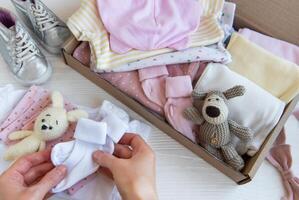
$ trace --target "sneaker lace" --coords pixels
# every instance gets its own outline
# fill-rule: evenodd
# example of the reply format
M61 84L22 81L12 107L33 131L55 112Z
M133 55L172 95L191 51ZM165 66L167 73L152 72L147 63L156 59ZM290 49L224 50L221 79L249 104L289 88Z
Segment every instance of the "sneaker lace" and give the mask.
M16 62L18 65L22 63L24 61L31 58L32 57L38 53L38 51L35 45L31 40L28 34L21 28L17 27L16 30L16 45L15 49L16 55Z
M50 29L54 27L60 23L56 20L55 16L54 18L51 14L50 15L47 11L41 4L37 3L36 4L32 6L33 13L36 19L38 27L39 26L39 31L44 31Z

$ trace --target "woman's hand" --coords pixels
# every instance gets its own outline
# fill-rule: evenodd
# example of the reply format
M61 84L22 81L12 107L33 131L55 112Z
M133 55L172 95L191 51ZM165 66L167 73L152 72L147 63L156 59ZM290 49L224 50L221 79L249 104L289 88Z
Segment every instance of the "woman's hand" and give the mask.
M156 181L155 158L154 152L152 150L145 142L140 136L134 134L126 133L120 141L115 147L114 155L112 155L99 151L94 152L93 157L95 162L97 162L101 167L105 167L101 171L108 171L111 175L114 180L117 187L121 195L124 200L132 200L145 199L154 200L158 199L156 189Z
M26 156L19 159L6 171L0 176L0 200L41 200L45 198L50 190L55 186L65 177L66 173L66 166L59 166L55 168L50 161L50 151L43 151Z

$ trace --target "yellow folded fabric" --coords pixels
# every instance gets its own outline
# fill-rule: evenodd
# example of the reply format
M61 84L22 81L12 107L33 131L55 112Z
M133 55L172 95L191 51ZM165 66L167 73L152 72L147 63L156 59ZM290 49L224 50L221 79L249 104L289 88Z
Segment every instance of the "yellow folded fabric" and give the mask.
M228 50L231 54L232 58L232 62L228 65L232 70L240 74L255 83L283 101L287 103L295 97L299 92L299 67L295 64L283 59L278 57L256 45L237 33L234 33L231 38L230 42L228 46Z
M121 65L157 55L175 51L175 50L167 48L156 50L143 52L143 51L132 50L124 54L117 54L110 50L109 41L109 34L106 30L101 20L97 9L96 0L81 0L81 8L68 19L67 24L74 35L79 41L89 41L91 48L92 60L91 67L98 71L115 68ZM224 2L224 0L201 0L203 8L203 14L199 28L196 32L191 34L190 37L189 47L196 47L216 43L224 37L223 31L217 21L217 17L221 14Z

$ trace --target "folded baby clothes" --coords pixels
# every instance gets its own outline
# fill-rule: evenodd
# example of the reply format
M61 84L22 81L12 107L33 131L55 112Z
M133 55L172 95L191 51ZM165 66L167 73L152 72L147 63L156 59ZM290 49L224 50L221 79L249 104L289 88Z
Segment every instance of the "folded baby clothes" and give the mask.
M103 70L113 69L126 63L130 63L135 61L166 53L173 52L173 49L165 48L146 52L133 50L121 55L114 53L110 48L109 35L104 26L99 16L96 3L96 0L83 0L80 9L73 15L69 19L67 23L74 36L80 41L89 41L91 48L91 55L95 56L95 61L91 63L93 68L100 71ZM196 32L195 32L189 36L189 42L188 47L195 47L217 43L219 41L223 39L223 32L217 21L217 18L222 9L224 1L222 0L202 0L201 2L203 6L203 14L201 18L201 24Z
M114 72L131 71L137 69L142 69L148 67L164 65L177 64L190 63L195 62L204 61L208 62L209 61L226 64L231 62L231 57L228 51L224 47L222 43L218 43L220 44L205 46L207 47L199 47L191 48L179 51L168 53L163 54L147 58L135 61L136 62L126 63L115 68L111 69L100 70L94 69L96 71L101 72L105 71L106 72L112 71Z
M0 125L6 119L16 105L19 101L24 95L26 91L24 90L19 90L15 89L12 85L7 85L1 88L0 89Z
M255 83L283 101L288 102L294 98L299 92L299 69L297 65L286 60L280 58L270 53L262 48L251 42L242 36L237 33L234 33L231 38L228 49L232 56L232 61L229 65L230 69L242 75Z
M113 85L126 94L145 106L151 110L159 114L159 115L163 115L163 109L157 104L149 100L144 93L139 80L138 73L137 71L133 71L129 72L125 72L109 73L103 73L98 75Z
M239 34L261 47L268 51L277 56L285 59L298 65L299 65L299 47L293 44L274 38L257 32L250 29L245 28L243 29L239 29Z
M189 39L189 34L195 32L198 28L200 21L200 17L202 13L202 8L199 1L189 0L182 1L162 0L140 0L137 2L133 0L122 0L124 1L112 0L108 1L104 0L97 0L99 12L102 21L106 29L110 34L110 46L113 51L117 53L125 53L132 49L135 49L145 51L159 49L168 47L179 50L187 47Z
M233 24L235 16L236 4L231 2L225 2L224 5L222 12L222 15L220 19L220 23L224 31L225 35L225 36L223 40L225 43L226 41L231 35L234 31Z
M200 78L195 88L196 90L204 93L216 90L224 91L237 85L243 85L246 90L245 94L241 97L232 99L227 102L230 114L229 113L229 118L241 125L250 128L254 134L253 140L247 144L241 143L236 137L234 138L238 152L241 154L247 153L248 155L253 156L257 152L267 136L278 122L283 112L285 105L286 104L271 94L254 83L231 70L227 66L220 64L209 64Z
M90 66L90 58L91 56L89 44L88 42L81 42L79 46L77 47L73 53L73 57L80 61L80 62L86 66Z
M196 141L195 135L197 129L195 124L184 117L184 110L191 106L192 106L192 102L191 95L193 89L191 80L190 76L178 76L174 77L168 77L165 81L165 94L167 101L164 106L165 117L170 124L178 131L187 137L194 142Z

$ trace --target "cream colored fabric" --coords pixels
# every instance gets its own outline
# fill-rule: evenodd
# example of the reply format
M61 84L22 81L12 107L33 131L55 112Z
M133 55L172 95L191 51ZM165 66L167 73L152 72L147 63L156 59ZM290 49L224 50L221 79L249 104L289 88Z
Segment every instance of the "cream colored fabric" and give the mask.
M91 65L95 71L100 71L115 68L123 64L132 62L157 55L176 51L172 49L166 48L157 50L142 52L143 51L132 50L124 54L116 54L110 50L108 34L100 18L96 5L96 0L81 0L81 7L75 14L70 17L67 23L68 26L72 32L79 41L86 41L90 42L92 58ZM217 21L217 18L220 14L223 8L224 0L201 0L203 8L203 15L201 18L201 23L199 29L194 33L190 35L188 47L195 47L213 44L221 40L225 36Z
M286 60L280 58L263 49L255 44L251 42L242 36L236 33L234 33L231 38L230 42L228 46L228 50L231 54L232 58L232 62L228 66L234 71L254 82L258 85L283 101L287 103L295 97L299 92L299 66Z

